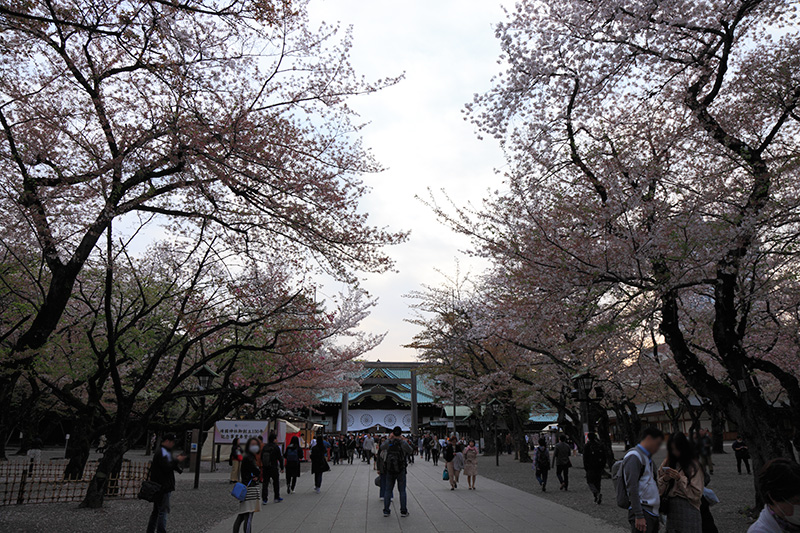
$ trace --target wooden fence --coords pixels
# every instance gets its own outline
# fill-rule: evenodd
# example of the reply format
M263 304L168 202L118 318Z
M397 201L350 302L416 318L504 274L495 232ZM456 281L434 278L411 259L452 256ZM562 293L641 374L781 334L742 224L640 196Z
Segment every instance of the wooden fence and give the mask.
M64 471L67 461L34 462L0 462L0 506L20 504L78 502L83 500L90 482L97 468L98 461L87 462L81 479L64 479ZM119 473L109 478L105 498L136 498L142 483L149 476L150 462L138 462L124 461Z

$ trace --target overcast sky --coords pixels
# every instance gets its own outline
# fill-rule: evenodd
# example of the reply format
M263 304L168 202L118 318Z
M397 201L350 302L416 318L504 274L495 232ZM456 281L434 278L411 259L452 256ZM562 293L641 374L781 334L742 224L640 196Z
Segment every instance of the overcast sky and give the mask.
M444 279L436 270L453 273L459 258L462 271L480 272L481 266L459 254L470 243L439 224L429 209L414 197L427 195L427 189L445 189L456 203L480 202L487 190L497 188L501 182L494 170L503 167L502 153L494 140L479 140L461 112L474 93L488 90L491 77L498 72L499 48L492 25L504 18L500 3L492 0L407 0L403 2L352 0L313 0L310 7L312 26L321 21L352 25L355 39L351 62L358 73L373 79L405 73L404 81L377 94L352 100L351 104L370 124L364 131L364 140L388 171L365 179L373 191L363 204L376 225L412 231L408 243L389 250L400 272L366 277L363 286L380 300L377 309L362 327L370 332L389 332L382 345L367 356L371 360L412 360L416 352L404 348L418 329L403 321L410 316L409 301L402 296L426 283L435 285ZM341 289L331 285L330 294Z

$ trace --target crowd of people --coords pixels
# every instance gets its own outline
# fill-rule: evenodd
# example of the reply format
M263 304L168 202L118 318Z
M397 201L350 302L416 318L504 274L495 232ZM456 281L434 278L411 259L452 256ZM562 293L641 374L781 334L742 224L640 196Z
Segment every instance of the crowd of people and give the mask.
M718 532L710 508L719 500L708 486L714 471L711 436L706 430L689 436L679 432L667 436L658 428L646 428L638 444L626 452L623 459L614 463L611 472L617 505L625 509L632 533L656 533L664 527L667 533L713 533ZM385 435L319 435L311 442L310 459L315 492L320 494L324 472L330 471L329 458L335 464L353 464L356 459L374 466L384 516L391 516L391 505L396 487L402 517L409 516L407 492L407 468L417 457L438 467L440 456L444 459L443 477L453 492L458 488L462 474L467 480L468 490L476 490L479 451L475 440L437 438L431 434L404 437L399 426ZM286 494L295 492L304 452L297 437L293 437L285 450L278 445L276 436L270 433L265 444L261 438L251 438L242 446L236 439L232 444L230 457L231 483L243 483L246 487L233 528L234 533L251 532L254 513L271 500L282 503L280 476L285 473ZM800 465L785 459L776 459L765 465L758 474L757 484L765 505L758 519L749 529L749 533L800 533ZM153 457L150 479L162 487L154 502L147 529L147 533L165 533L171 493L175 486L175 476L186 456L173 454L176 436L167 434ZM542 491L546 493L549 470L555 470L561 491L569 491L572 460L577 454L576 448L565 435L560 435L553 446L543 436L534 441L532 469ZM603 502L602 483L610 455L596 434L589 432L582 454L586 482L597 505ZM732 445L740 476L743 468L750 474L749 449L740 436ZM666 456L657 467L653 458L666 444Z

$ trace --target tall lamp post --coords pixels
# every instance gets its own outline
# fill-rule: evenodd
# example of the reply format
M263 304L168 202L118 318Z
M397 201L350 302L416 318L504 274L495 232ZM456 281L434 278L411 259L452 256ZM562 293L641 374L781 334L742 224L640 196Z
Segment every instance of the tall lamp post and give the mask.
M586 370L572 377L572 381L576 389L573 394L580 403L581 409L582 429L585 440L586 434L590 432L589 404L590 400L589 396L594 380L593 376Z
M499 403L496 398L491 400L489 404L491 408L494 419L494 443L496 451L496 466L499 467L499 463L500 449L498 438L498 427L497 421L499 416L502 411L502 407Z
M454 428L453 435L458 437L456 422L457 418L456 417L456 377L454 374L453 379L453 430Z
M270 401L268 410L270 419L272 426L272 432L277 435L277 418L280 412L280 409L282 405L281 401L277 398L274 398Z
M206 391L210 388L214 378L219 376L217 373L210 369L206 364L199 369L193 374L198 379L198 390L201 394L200 399L200 419L195 460L194 485L194 489L199 488L199 484L200 468L202 452L202 437L205 421L205 407Z

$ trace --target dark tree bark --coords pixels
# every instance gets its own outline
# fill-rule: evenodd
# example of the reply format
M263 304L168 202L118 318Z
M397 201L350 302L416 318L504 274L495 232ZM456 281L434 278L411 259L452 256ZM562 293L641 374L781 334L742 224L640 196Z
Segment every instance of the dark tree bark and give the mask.
M725 356L729 363L728 371L732 381L737 384L740 380L746 385L743 390L735 390L720 382L710 374L697 356L692 351L684 337L679 318L677 295L671 292L662 299L662 318L661 329L674 356L676 363L689 384L696 390L702 390L714 405L720 406L726 416L737 424L744 439L748 442L754 469L758 471L771 459L778 457L794 458L790 442L782 427L783 421L778 413L767 402L758 388L753 386L747 372L746 363L753 363L741 350L741 346L728 344L724 339L716 339L718 347L729 348L730 352ZM735 308L716 309L718 314L733 313L733 317L718 316L717 321L735 321ZM756 489L756 508L763 508L763 500ZM741 369L730 364L734 360L741 360ZM728 273L719 273L718 276L726 277Z
M67 450L67 457L69 461L64 471L64 479L82 479L84 470L89 459L91 447L91 436L89 426L84 423L76 423L73 429L73 433L68 443Z
M712 426L711 430L712 432L712 437L713 453L718 454L722 454L726 453L724 449L724 435L725 421L724 414L721 409L716 408L714 405L709 410L711 416Z
M98 464L98 466L90 483L83 501L81 502L80 507L85 508L98 508L102 507L105 495L111 478L119 474L121 469L123 456L129 450L129 442L126 438L109 444Z
M602 443L605 452L607 465L610 469L615 462L615 458L612 446L610 431L610 420L608 415L608 411L601 403L595 403L590 406L596 421L596 426L595 430L601 443Z
M618 424L621 430L625 448L628 449L634 446L638 441L642 428L642 423L635 404L629 400L625 400L620 403L616 404L612 407L617 417Z
M509 408L512 425L512 429L517 457L521 463L528 463L532 462L529 452L528 446L525 440L524 422L519 411L514 404L511 404Z

